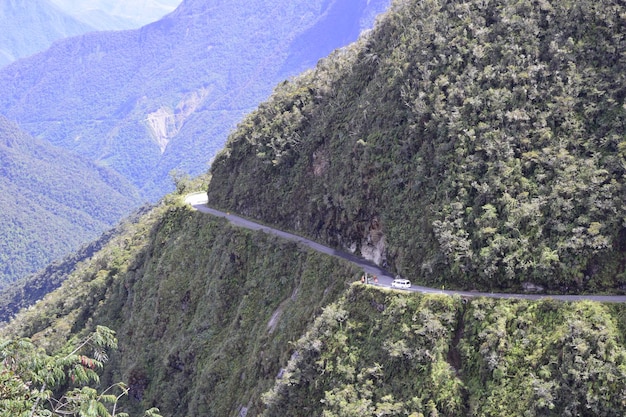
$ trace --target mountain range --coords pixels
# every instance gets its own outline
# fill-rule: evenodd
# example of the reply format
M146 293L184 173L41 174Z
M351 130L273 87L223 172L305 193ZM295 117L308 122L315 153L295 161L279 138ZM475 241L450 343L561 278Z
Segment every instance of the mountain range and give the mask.
M55 41L67 37L81 34L95 30L92 26L69 15L47 0L12 0L0 2L0 26L2 30L0 34L0 68L20 58L25 57L46 49Z
M272 2L263 1L216 3L197 0L187 0L163 19L136 30L87 34L57 42L49 50L0 69L0 112L31 134L116 170L134 184L144 196L154 200L171 189L170 172L174 170L196 175L207 169L207 164L224 143L227 134L241 117L267 96L278 82L310 66L332 50L356 39L361 30L371 26L374 17L388 6L387 0L314 1Z
M77 19L90 25L98 30L117 30L138 28L158 20L168 13L174 10L181 2L181 0L151 0L135 1L113 0L92 0L88 1L76 0L49 0L56 5L56 6Z
M359 32L372 24L376 14L386 6L387 1L311 2L292 3L286 8L283 2L230 3L219 6L210 2L189 0L181 4L177 11L157 22L137 30L92 33L59 41L48 50L0 69L0 113L13 120L24 133L21 138L35 137L39 147L45 142L58 148L51 152L78 156L85 161L84 168L123 176L125 198L120 201L120 188L103 194L101 206L116 206L114 217L108 209L96 218L103 221L93 225L94 208L91 192L80 193L88 183L70 187L84 173L69 174L63 161L50 157L47 172L59 172L58 177L23 172L42 181L40 189L57 189L58 184L45 184L45 180L63 181L75 210L68 226L53 233L42 229L39 238L34 221L7 221L4 226L15 238L7 238L0 268L5 271L0 282L11 282L90 240L146 200L156 200L173 187L172 177L181 178L187 173L201 173L225 141L227 132L247 110L253 108L278 80L314 63L317 58L357 37ZM15 189L2 200L4 215L25 218L23 193ZM59 11L43 2L31 3L23 9L20 2L9 2L12 11L6 17L18 14L48 21L35 6ZM43 211L29 203L40 224L59 226L58 207L51 211L51 218L46 220ZM131 13L130 5L118 3L106 9L117 13ZM31 155L18 155L22 147L15 147L11 158L29 160ZM98 180L93 180L93 191L103 191ZM58 161L62 166L52 167Z
M61 287L15 317L0 330L3 349L27 344L20 336L63 358L103 325L116 331L118 350L96 353L109 359L92 394L122 380L129 392L117 409L138 415L156 405L163 415L218 416L616 416L626 415L626 304L447 295L443 293L418 294L361 283L362 272L352 264L262 232L246 230L187 206L183 199L189 191L206 190L209 205L354 253L417 283L433 287L555 293L623 293L626 282L626 145L623 134L625 108L626 6L609 0L568 2L500 0L437 1L399 0L355 43L320 60L315 68L276 85L273 94L240 122L205 176L178 181L176 190L107 241L97 253L71 267ZM17 398L27 414L32 397L42 389L41 379L31 378L17 387L33 390ZM34 361L1 361L0 377L14 376ZM206 11L200 3L188 4L198 15Z
M11 0L0 3L0 25L3 29L0 35L0 68L16 60L48 49L53 42L65 38L95 31L133 29L155 21L172 11L179 4L181 0L169 0L133 2L114 0L91 1L53 0Z

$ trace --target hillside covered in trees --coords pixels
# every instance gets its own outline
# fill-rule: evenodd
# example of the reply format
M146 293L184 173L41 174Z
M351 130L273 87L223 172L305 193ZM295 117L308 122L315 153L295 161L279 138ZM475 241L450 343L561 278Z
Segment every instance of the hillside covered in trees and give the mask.
M49 352L60 352L68 340L82 340L102 325L116 330L117 346L100 375L98 390L122 380L129 388L128 396L120 400L119 409L140 417L141 410L159 407L163 416L315 416L502 416L519 415L542 416L622 416L626 411L626 306L601 303L478 299L398 292L355 283L361 274L350 265L265 234L239 229L183 205L181 196L172 196L110 242L93 257L77 266L59 289L16 317L0 333L0 339L26 337Z
M139 205L141 201L138 194L129 182L111 169L88 162L76 155L52 146L47 142L34 138L0 115L0 236L0 290L16 280L36 271L56 259L74 252L84 243L94 239L117 223L120 218L128 214L130 209Z
M130 390L118 409L135 413L158 406L161 415L208 416L512 416L623 416L626 412L626 304L515 300L408 293L355 283L363 275L350 264L260 232L243 230L183 204L184 192L208 188L209 203L352 250L397 270L417 282L469 288L518 288L527 281L554 291L619 291L624 282L624 144L620 121L624 111L621 87L624 7L605 1L595 3L517 2L512 0L452 2L397 0L373 31L349 48L338 51L303 76L278 86L272 97L242 122L206 177L178 184L178 190L111 239L93 257L74 266L62 286L0 329L0 339L26 337L49 353L62 351L68 340L83 340L103 325L116 331L117 347L100 377L102 387L123 380Z
M623 291L626 285L626 144L624 137L626 82L626 8L612 1L518 2L504 0L495 2L473 1L397 1L382 23L356 44L338 52L298 79L278 86L273 97L245 119L213 165L209 194L210 204L269 222L388 263L399 273L417 281L469 289L518 289L529 284L560 292Z

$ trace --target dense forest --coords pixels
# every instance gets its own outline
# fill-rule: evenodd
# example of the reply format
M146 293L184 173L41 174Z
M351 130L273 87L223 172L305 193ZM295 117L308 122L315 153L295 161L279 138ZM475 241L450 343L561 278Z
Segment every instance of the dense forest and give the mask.
M259 408L261 394L271 388L282 362L287 361L292 349L291 343L300 337L322 308L338 298L359 274L350 264L300 248L294 243L280 241L263 233L240 230L191 209L183 204L180 196L172 196L165 202L144 215L139 222L129 224L124 232L115 237L90 259L78 264L58 290L51 293L33 307L21 313L2 329L0 337L27 337L51 353L62 350L68 340L85 338L101 324L116 331L118 350L110 352L110 359L99 378L104 387L123 380L130 389L129 396L119 405L132 412L158 407L164 415L213 416L233 415L240 407Z
M61 287L30 309L21 313L0 331L0 339L30 337L22 344L34 343L57 359L69 343L74 346L104 326L116 330L116 350L106 350L109 360L100 371L95 393L122 380L129 391L117 404L120 410L137 414L157 406L163 415L208 416L240 415L293 416L440 416L569 415L620 416L626 412L626 306L601 303L512 300L425 295L382 289L357 283L361 273L347 264L259 232L241 230L184 206L181 197L172 196L108 243L97 255L77 266Z
M27 308L43 298L47 294L57 289L78 266L82 262L88 260L118 236L125 233L133 224L142 220L144 215L151 209L146 205L137 210L114 227L102 233L99 238L83 245L73 252L48 264L38 271L0 286L0 322L7 322L22 309ZM50 247L54 242L51 236L48 241ZM31 263L30 267L36 267L36 263Z
M560 303L548 300L542 301L475 299L469 301L443 295L419 295L382 291L361 285L354 285L341 300L325 309L310 329L296 344L294 354L274 386L263 398L267 407L263 416L310 415L329 417L348 416L584 416L620 416L626 412L626 347L623 336L626 308L589 303Z
M128 215L132 209L140 205L141 200L131 184L110 168L88 162L76 155L52 146L47 142L30 136L0 115L0 233L2 237L0 244L0 290L9 284L45 266L54 260L77 250L86 242L97 238L100 234L109 229L123 216Z
M2 346L21 346L27 357L50 359L54 368L67 350L96 333L114 331L117 350L107 351L108 360L87 392L95 395L110 386L128 387L115 403L118 410L136 415L157 407L164 416L461 416L621 416L626 414L626 305L620 304L484 298L412 293L360 284L361 272L349 263L257 231L243 230L183 204L186 192L208 188L209 204L358 253L418 282L448 287L522 290L527 283L555 292L623 291L626 280L626 143L623 138L626 7L609 2L558 2L397 0L376 26L353 45L332 54L311 71L277 86L272 97L242 121L206 177L177 180L177 190L112 237L91 258L72 264L61 287L11 319L0 332L0 367L10 365L15 351ZM0 403L20 398L0 389ZM81 388L77 380L60 391Z
M626 142L624 138L626 80L625 8L613 1L521 2L503 0L495 2L473 1L397 2L376 29L352 46L339 51L302 76L277 87L274 95L243 121L213 165L209 197L213 205L248 215L372 257L377 261L389 263L398 272L420 282L470 289L517 289L530 284L556 292L623 291L626 286Z

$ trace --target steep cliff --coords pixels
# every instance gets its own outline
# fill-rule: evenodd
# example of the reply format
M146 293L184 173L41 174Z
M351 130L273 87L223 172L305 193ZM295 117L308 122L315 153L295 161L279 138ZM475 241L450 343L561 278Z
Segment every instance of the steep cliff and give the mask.
M119 380L127 382L130 392L121 409L133 412L157 405L164 415L199 416L361 416L365 415L414 416L587 415L621 416L626 412L626 319L626 306L585 302L467 299L436 294L424 295L388 290L356 283L361 274L348 264L258 232L247 232L181 205L178 198L169 198L169 202L156 208L114 238L92 258L78 265L60 288L17 317L2 330L1 337L30 336L39 345L51 351L103 324L117 331L119 350L111 352L100 386Z
M375 30L351 47L337 52L298 79L278 85L273 96L242 122L211 170L210 183L180 184L180 191L207 186L210 203L363 254L415 280L448 286L502 288L541 284L554 291L619 290L624 283L625 252L623 102L624 7L608 2L469 2L397 1ZM29 336L48 350L100 324L117 330L120 350L112 354L101 383L125 379L131 387L127 411L159 406L165 415L206 416L501 416L625 415L626 406L626 306L619 304L467 298L407 293L355 283L361 274L350 265L258 232L244 231L185 206L180 195L172 195L86 262L77 266L62 287L4 327L2 336Z
M277 88L275 94L242 122L213 166L209 196L211 204L270 222L390 264L397 272L422 282L466 288L519 288L528 283L563 292L624 289L626 282L626 143L622 134L625 117L624 7L613 2L501 2L397 2L378 27L355 44L322 61L315 70ZM372 233L385 239L382 246Z

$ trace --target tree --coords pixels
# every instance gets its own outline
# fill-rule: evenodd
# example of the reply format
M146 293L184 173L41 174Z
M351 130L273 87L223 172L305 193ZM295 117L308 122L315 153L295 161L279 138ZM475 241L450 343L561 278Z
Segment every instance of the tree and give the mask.
M0 341L0 417L59 417L63 416L90 417L128 417L128 413L118 411L119 402L122 397L128 394L128 387L120 382L100 391L88 385L93 384L97 386L99 382L98 371L108 359L106 351L117 347L115 332L103 326L97 326L96 330L78 344L70 343L58 353L50 355L26 338L12 340ZM160 417L155 407L145 412L144 417ZM83 354L91 349L91 356Z

